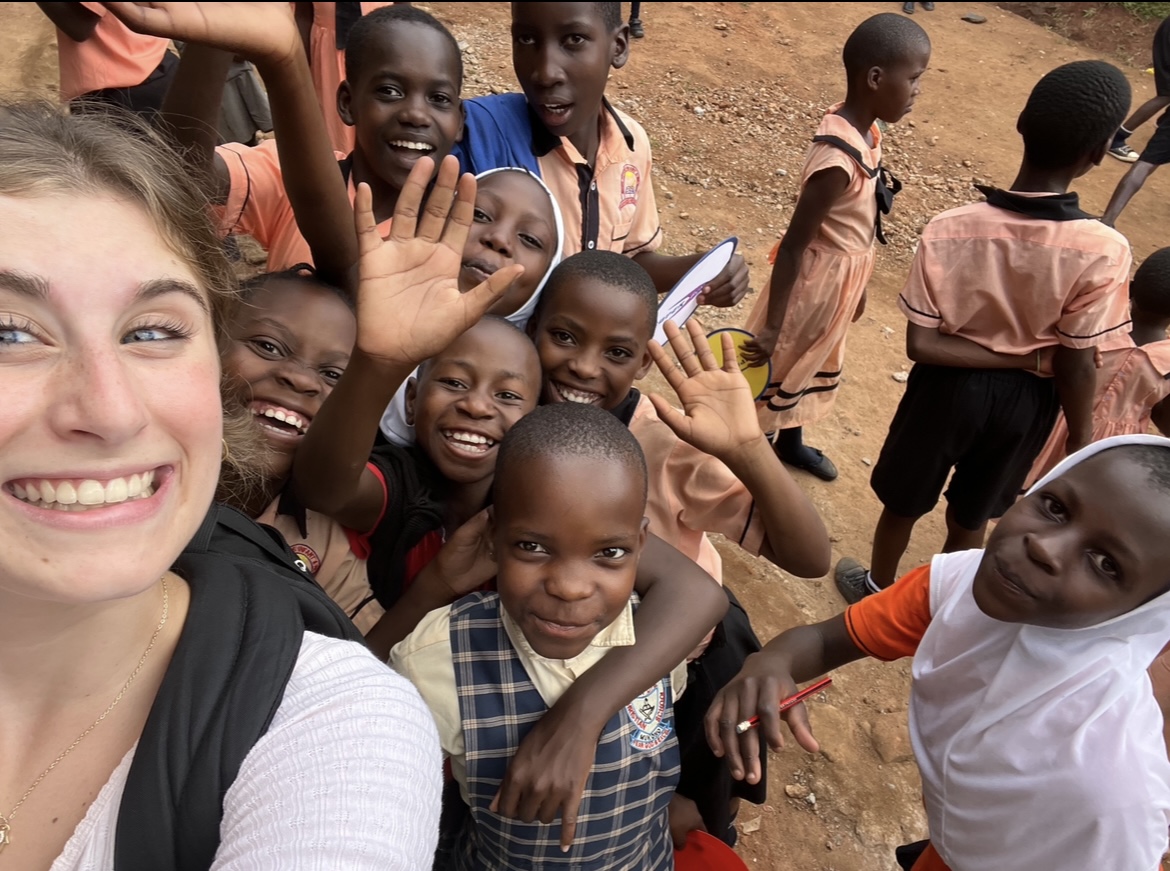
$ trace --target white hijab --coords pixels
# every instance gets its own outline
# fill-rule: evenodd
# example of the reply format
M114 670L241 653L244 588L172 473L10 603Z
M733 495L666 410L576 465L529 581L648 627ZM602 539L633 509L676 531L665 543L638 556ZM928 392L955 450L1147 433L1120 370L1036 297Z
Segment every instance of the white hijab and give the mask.
M499 167L479 173L476 178L480 180L500 172L520 172L532 178L538 183L550 200L555 223L556 237L554 252L548 267L526 302L515 311L503 317L521 329L525 329L537 304L540 295L552 271L559 263L562 257L565 236L563 218L558 204L551 191L540 177L521 167ZM413 425L407 423L405 403L406 384L402 384L381 418L380 427L383 434L390 442L400 446L412 445L416 439ZM417 368L410 377L417 377Z
M1155 871L1166 847L1170 808L1170 763L1162 736L1162 718L1145 671L1170 638L1170 592L1104 623L1080 629L1056 629L1000 622L982 614L973 599L972 584L983 550L934 556L930 574L932 619L914 658L910 722L911 735L922 778L932 844L953 871L1078 870ZM1170 448L1170 439L1138 434L1101 440L1067 458L1036 484L1033 491L1098 452L1122 445L1151 444Z

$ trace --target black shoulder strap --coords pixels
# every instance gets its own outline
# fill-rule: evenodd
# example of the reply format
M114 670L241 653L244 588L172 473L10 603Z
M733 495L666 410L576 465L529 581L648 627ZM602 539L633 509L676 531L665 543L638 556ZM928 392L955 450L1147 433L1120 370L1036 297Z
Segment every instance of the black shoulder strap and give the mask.
M120 807L115 840L115 871L207 871L218 848L224 797L247 754L270 725L299 654L305 630L360 641L356 628L311 579L298 569L286 545L282 548L260 527L234 510L214 506L192 543L175 564L174 571L188 581L192 597L183 631L137 746Z
M875 218L875 227L876 237L881 244L888 244L884 233L881 216L890 214L894 197L902 190L903 184L881 164L872 168L865 163L863 156L857 148L840 137L827 134L813 136L813 142L829 144L848 154L868 177L877 179L875 194L877 202L877 212Z

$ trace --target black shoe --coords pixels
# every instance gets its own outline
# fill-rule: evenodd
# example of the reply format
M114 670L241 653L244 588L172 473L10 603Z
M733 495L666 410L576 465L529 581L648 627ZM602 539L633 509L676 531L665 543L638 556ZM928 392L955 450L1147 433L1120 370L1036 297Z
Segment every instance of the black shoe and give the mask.
M644 37L644 29L640 19L631 19L629 23L629 30L631 38L640 39Z
M874 592L867 583L868 570L862 565L852 558L842 558L837 564L834 571L834 578L837 589L848 604L855 604Z
M902 11L907 14L914 14L914 10L915 2L904 2L902 7Z
M777 451L778 455L783 462L798 469L804 470L825 481L834 481L838 476L838 471L832 461L820 450L806 446L803 447L804 456L800 459L796 459L785 457Z

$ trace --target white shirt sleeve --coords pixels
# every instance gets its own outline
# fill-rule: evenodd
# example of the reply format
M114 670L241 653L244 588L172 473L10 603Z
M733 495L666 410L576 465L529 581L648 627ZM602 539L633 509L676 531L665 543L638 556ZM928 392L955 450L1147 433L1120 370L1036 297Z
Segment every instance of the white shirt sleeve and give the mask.
M301 652L270 730L249 753L225 799L220 846L210 871L334 871L413 871L431 866L437 841L442 773L438 737L430 714L415 688L358 644L306 633Z

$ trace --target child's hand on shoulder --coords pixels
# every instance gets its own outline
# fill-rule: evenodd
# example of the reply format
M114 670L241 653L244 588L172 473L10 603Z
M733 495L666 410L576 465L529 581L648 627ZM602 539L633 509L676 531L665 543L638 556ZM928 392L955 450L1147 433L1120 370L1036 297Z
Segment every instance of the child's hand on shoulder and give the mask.
M372 210L372 196L368 185L359 184L355 205L355 222L360 250L359 271L357 349L370 357L398 366L412 367L444 350L452 341L477 322L524 270L517 265L500 268L486 281L464 294L459 291L458 277L467 235L473 219L476 184L470 173L460 178L458 159L450 155L443 160L430 195L425 196L435 163L428 157L419 157L399 195L388 240L381 239Z
M748 293L750 279L748 265L742 255L734 254L727 266L704 288L698 299L699 304L720 307L729 307L737 305Z
M675 364L662 346L655 342L650 342L650 353L666 380L678 395L683 407L682 413L661 396L648 395L659 417L681 438L700 450L726 461L736 453L766 439L759 425L751 390L737 363L736 352L730 334L722 334L723 365L717 363L701 325L694 317L685 324L685 336L673 322L667 321L664 328L679 363Z
M233 52L259 64L285 60L298 53L303 57L304 50L289 2L105 2L104 6L135 32L204 45Z
M431 563L421 571L415 583L425 583L434 586L435 600L451 603L477 590L496 575L497 569L490 539L489 509L484 509L456 530L445 543Z
M785 660L766 649L748 657L738 675L717 694L705 717L704 724L708 742L715 755L726 759L733 778L755 784L760 780L760 733L774 751L784 747L779 721L784 720L798 745L811 753L819 752L819 746L812 733L804 703L799 703L782 714L779 710L781 701L797 692L797 685ZM739 734L736 726L753 716L759 717L758 725Z

